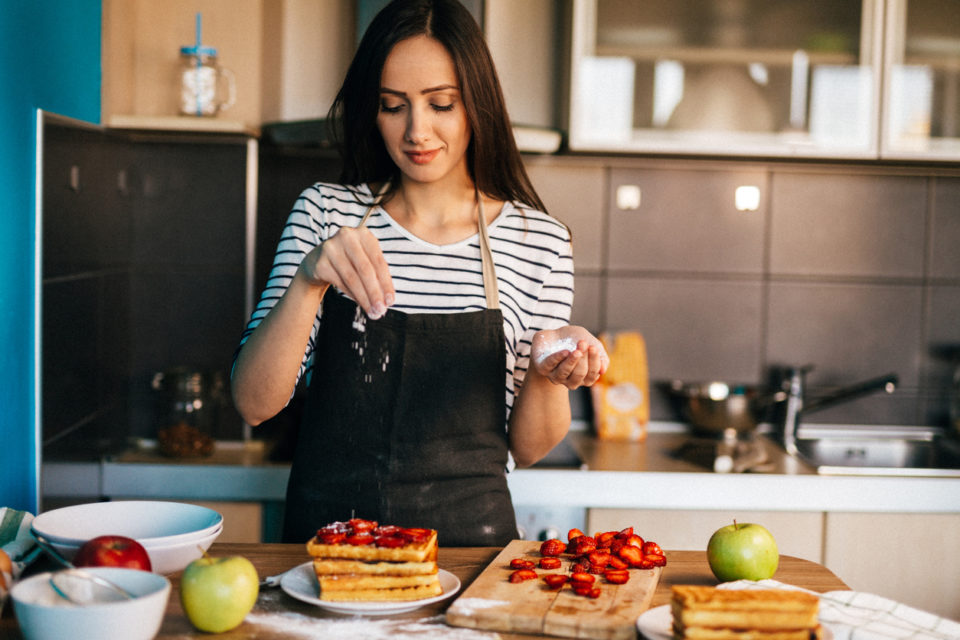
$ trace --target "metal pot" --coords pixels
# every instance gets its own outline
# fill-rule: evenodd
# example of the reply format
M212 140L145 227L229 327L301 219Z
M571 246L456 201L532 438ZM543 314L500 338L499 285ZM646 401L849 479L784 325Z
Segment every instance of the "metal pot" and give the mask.
M682 416L696 431L706 434L718 436L731 429L739 433L753 430L765 419L770 408L778 401L784 399L785 395L782 391L772 392L760 386L713 381L689 383L676 380L669 382L667 390L677 405Z

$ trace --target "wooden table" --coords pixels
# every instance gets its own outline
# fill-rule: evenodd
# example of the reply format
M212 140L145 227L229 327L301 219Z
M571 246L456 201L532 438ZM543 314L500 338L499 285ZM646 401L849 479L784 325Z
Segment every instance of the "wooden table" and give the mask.
M262 589L256 607L241 626L229 632L214 636L196 631L185 617L179 602L179 574L170 575L173 588L162 628L157 637L162 640L194 638L273 639L333 637L331 631L348 638L348 631L323 627L339 620L343 625L358 624L382 625L398 618L412 622L418 619L431 618L430 623L442 624L435 618L442 615L452 598L397 617L361 619L337 615L291 598L279 588ZM211 556L242 555L251 560L262 578L280 573L310 560L303 545L277 544L238 544L216 543L210 549ZM674 584L718 584L707 565L705 552L689 551L666 551L668 562L650 607L668 604L670 596L670 586ZM836 575L817 563L781 555L780 567L773 579L821 592L848 588ZM461 591L466 588L499 552L500 548L440 548L438 562L440 567L457 575L462 582ZM12 604L8 602L0 623L0 638L20 639L21 635L12 612ZM480 632L449 627L451 638L484 638ZM499 634L505 640L539 637L513 634ZM383 638L404 635L392 628ZM422 634L422 630L411 630L410 637Z

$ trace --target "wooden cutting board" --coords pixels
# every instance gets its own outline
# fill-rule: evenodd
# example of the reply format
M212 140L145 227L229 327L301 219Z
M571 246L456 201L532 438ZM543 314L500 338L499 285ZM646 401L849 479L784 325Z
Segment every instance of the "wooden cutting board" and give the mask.
M600 598L593 599L575 594L568 584L558 591L547 589L542 579L510 584L509 577L513 571L508 564L513 558L524 557L538 563L540 542L515 540L506 546L446 611L446 620L450 625L498 631L594 639L636 639L636 618L648 609L661 574L662 568L648 570L630 569L630 580L621 586L608 583L598 575L596 584L601 590ZM569 573L571 560L563 555L561 568L553 571L535 569L540 577L550 573Z

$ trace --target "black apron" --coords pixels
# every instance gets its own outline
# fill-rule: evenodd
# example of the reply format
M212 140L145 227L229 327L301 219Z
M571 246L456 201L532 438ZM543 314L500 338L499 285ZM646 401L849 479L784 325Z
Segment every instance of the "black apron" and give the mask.
M315 349L313 369L287 490L283 539L288 542L305 542L325 523L357 517L401 526L436 528L443 546L502 546L519 535L505 475L509 445L505 428L505 340L482 204L478 197L480 240L488 308L482 311L446 314L407 314L389 309L381 319L371 321L358 305L333 289L326 294Z

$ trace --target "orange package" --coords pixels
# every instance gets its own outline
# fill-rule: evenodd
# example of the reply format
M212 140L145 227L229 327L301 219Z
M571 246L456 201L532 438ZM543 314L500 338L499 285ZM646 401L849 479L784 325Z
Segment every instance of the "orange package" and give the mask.
M601 439L638 441L646 438L650 412L649 399L649 376L645 341L639 332L621 332L617 333L604 333L599 336L610 359L609 368L591 388L591 395L594 411L594 425L597 436Z

